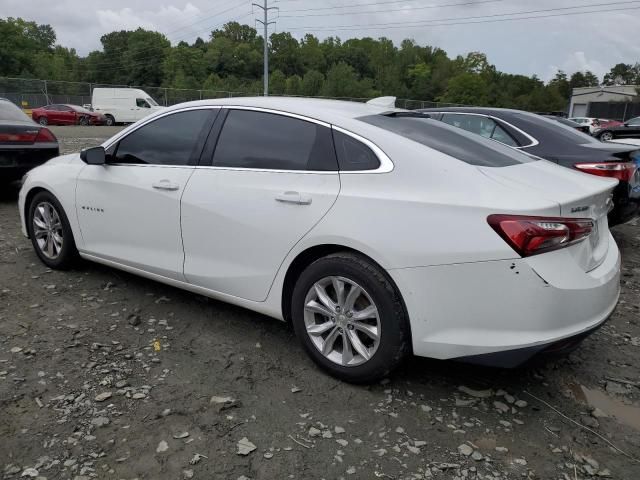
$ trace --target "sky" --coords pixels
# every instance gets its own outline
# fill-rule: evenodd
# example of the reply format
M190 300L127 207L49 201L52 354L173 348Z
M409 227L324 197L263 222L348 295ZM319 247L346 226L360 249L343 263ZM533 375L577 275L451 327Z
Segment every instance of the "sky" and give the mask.
M597 0L438 0L269 0L269 5L279 9L270 11L271 32L289 31L298 38L309 32L321 38L337 36L343 39L366 36L391 38L398 45L405 38L414 39L418 44L436 46L445 50L451 56L477 51L486 53L490 62L502 71L515 74L536 75L546 81L553 77L558 69L568 72L590 70L601 78L615 63L640 63L640 43L636 40L640 18L640 1ZM262 28L254 19L263 19L261 10L251 6L251 0L115 0L104 1L87 0L0 0L0 17L17 17L49 24L55 29L59 44L76 49L80 56L101 48L100 36L111 31L141 27L163 32L174 44L182 40L191 42L199 36L207 38L211 30L233 20ZM252 0L262 4L265 0Z

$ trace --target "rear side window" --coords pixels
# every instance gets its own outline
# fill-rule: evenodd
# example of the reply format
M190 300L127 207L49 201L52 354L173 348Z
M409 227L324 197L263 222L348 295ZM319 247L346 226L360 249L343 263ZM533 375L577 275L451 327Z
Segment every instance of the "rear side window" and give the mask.
M380 165L379 159L369 147L352 137L336 130L333 130L333 135L335 146L340 171L350 171L373 170L377 169Z
M486 138L490 138L513 147L518 146L514 139L495 121L488 117L481 115L453 114L445 113L442 117L442 121L448 124L482 136Z
M327 127L310 122L282 115L246 110L230 110L220 134L214 155L213 165L223 167L263 169L327 171L337 171L337 162L331 135L331 130Z
M206 109L201 109L177 113L165 116L151 122L139 128L128 135L119 142L111 163L166 165L188 165L198 141L201 132L212 112Z
M432 119L405 117L391 117L383 115L373 115L359 118L359 120L387 130L431 148L464 162L473 165L487 167L502 167L535 161L533 158L507 146L495 141L488 141L476 135Z

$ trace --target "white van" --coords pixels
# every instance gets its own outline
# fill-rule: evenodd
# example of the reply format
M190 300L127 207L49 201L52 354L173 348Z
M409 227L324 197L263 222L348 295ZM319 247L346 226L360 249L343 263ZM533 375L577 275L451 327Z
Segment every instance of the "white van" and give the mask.
M105 115L107 125L113 125L117 123L130 123L138 121L153 112L165 107L160 107L154 99L143 90L131 88L94 88L92 95L92 106L94 111Z

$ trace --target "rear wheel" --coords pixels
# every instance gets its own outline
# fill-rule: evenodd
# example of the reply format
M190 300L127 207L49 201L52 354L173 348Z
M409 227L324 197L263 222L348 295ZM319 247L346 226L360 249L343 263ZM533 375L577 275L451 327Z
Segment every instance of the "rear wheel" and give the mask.
M47 117L42 116L38 118L38 122L39 124L44 126L48 125L48 121Z
M608 131L605 131L599 135L599 139L602 141L609 141L613 140L613 136L612 132Z
M37 255L45 265L53 269L68 269L77 257L77 252L72 232L66 215L59 202L51 193L44 191L35 195L29 206L27 226L29 235Z
M106 115L105 117L106 117L105 123L107 126L111 126L115 125L115 121L114 117L110 115Z
M364 257L346 252L322 257L305 269L295 285L292 301L292 319L296 334L313 360L332 375L347 381L357 383L371 382L387 375L397 366L409 351L409 327L400 298L396 290L382 270Z

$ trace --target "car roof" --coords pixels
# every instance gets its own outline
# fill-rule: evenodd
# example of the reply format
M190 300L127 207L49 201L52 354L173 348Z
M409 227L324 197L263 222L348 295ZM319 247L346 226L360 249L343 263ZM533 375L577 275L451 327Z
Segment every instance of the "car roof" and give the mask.
M341 120L351 120L364 116L405 110L372 105L358 102L324 99L293 97L268 96L270 97L238 97L197 101L184 103L168 107L168 110L180 109L190 106L239 106L272 109L308 117L331 124Z

